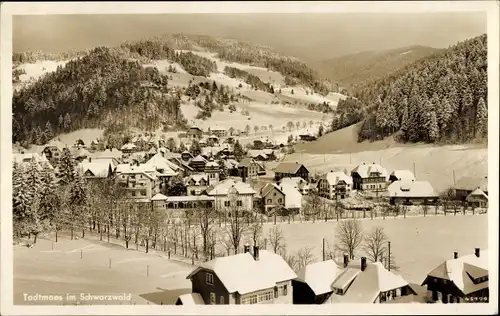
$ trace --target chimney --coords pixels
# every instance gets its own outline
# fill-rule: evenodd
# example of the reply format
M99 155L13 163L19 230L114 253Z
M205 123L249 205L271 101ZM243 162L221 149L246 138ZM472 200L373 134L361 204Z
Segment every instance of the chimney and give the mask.
M480 248L475 248L475 256L479 258L480 256Z
M244 247L244 253L248 253L250 250L250 245L249 244L245 244Z
M455 251L454 254L454 259L457 259L458 257L458 252Z
M91 163L91 159L93 158L89 157L88 159L89 163Z
M365 162L363 162L363 165L365 165Z
M347 267L349 262L349 258L348 254L344 254L343 259L343 267L345 268Z
M366 261L366 257L361 257L361 271L365 271L367 265Z
M259 248L258 246L254 246L253 249L253 256L255 261L258 261L259 259Z

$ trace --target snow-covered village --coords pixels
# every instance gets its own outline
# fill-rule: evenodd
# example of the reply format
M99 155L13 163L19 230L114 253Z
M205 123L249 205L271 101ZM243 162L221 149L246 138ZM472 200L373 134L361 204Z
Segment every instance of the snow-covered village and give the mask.
M13 297L14 305L175 305L179 306L261 304L332 305L347 303L380 304L448 304L489 302L489 261L488 222L489 206L488 141L487 38L480 27L474 36L449 35L450 41L441 49L417 40L405 49L378 49L379 57L352 54L348 62L343 56L316 64L298 60L311 60L278 44L266 46L252 36L245 41L208 35L171 34L79 48L50 52L21 45L13 51L12 182ZM84 23L85 17L75 17L71 23ZM30 19L19 17L18 28Z

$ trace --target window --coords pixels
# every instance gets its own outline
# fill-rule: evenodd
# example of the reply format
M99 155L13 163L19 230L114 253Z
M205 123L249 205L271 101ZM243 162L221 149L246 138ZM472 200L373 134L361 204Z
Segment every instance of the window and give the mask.
M241 200L238 200L237 202L237 206L241 207L243 204Z
M279 198L278 201L280 203L282 203L282 198Z
M191 190L191 195L196 195L196 194L195 190Z
M220 296L220 304L224 304L224 296Z
M241 304L256 304L258 302L256 293L253 295L252 295L245 297L241 300Z
M271 204L269 203L272 203L272 199L268 199L267 202L267 203Z
M206 283L210 285L213 285L213 274L209 273L206 273Z
M141 194L142 196L146 196L147 192L146 194L146 190L141 190Z
M272 291L266 291L266 292L259 294L258 295L258 302L264 302L271 301L273 299L273 295Z
M224 205L227 207L231 206L230 205L230 201L224 201Z
M285 283L284 285L280 285L278 288L278 295L281 296L286 296L287 294L287 286Z
M215 293L211 292L210 295L210 304L214 305L215 303L216 305L216 297Z

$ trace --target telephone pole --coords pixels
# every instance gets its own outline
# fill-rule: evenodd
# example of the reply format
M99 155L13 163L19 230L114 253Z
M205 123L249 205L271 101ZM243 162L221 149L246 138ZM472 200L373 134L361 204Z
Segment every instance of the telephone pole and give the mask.
M390 247L391 243L392 242L388 241L388 271L390 271L391 267L391 249Z

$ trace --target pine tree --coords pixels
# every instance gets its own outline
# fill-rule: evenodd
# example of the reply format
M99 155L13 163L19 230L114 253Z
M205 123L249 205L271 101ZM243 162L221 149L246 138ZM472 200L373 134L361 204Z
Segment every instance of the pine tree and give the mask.
M51 126L50 121L47 121L45 128L45 135L49 141L51 139L54 137L54 133L52 128L52 124Z
M439 137L439 129L435 111L431 111L430 116L430 120L428 126L428 134L429 142L435 142Z
M15 164L13 167L12 183L13 187L13 194L12 198L13 208L13 230L16 235L26 232L25 223L26 217L28 216L30 205L33 200L28 182L25 164L19 165Z
M71 117L68 112L67 114L66 112L65 118L64 116L63 127L65 131L69 131L72 122Z
M61 184L66 185L72 183L75 177L75 162L68 148L64 148L62 152L61 157L59 161L59 177Z
M233 147L233 152L236 159L239 159L243 157L244 153L243 149L241 145L237 139Z
M402 110L401 129L402 133L403 131L403 136L405 141L408 141L409 123L409 118L408 103L406 98L404 98L402 104L401 103Z
M195 156L199 155L201 152L201 147L198 141L194 139L191 145L189 150L191 154L193 154Z
M483 98L481 97L478 102L477 104L476 127L476 137L478 137L482 138L487 136L488 132L488 110L485 102Z
M180 142L179 147L179 152L181 153L187 150L187 149L184 143L182 142Z

